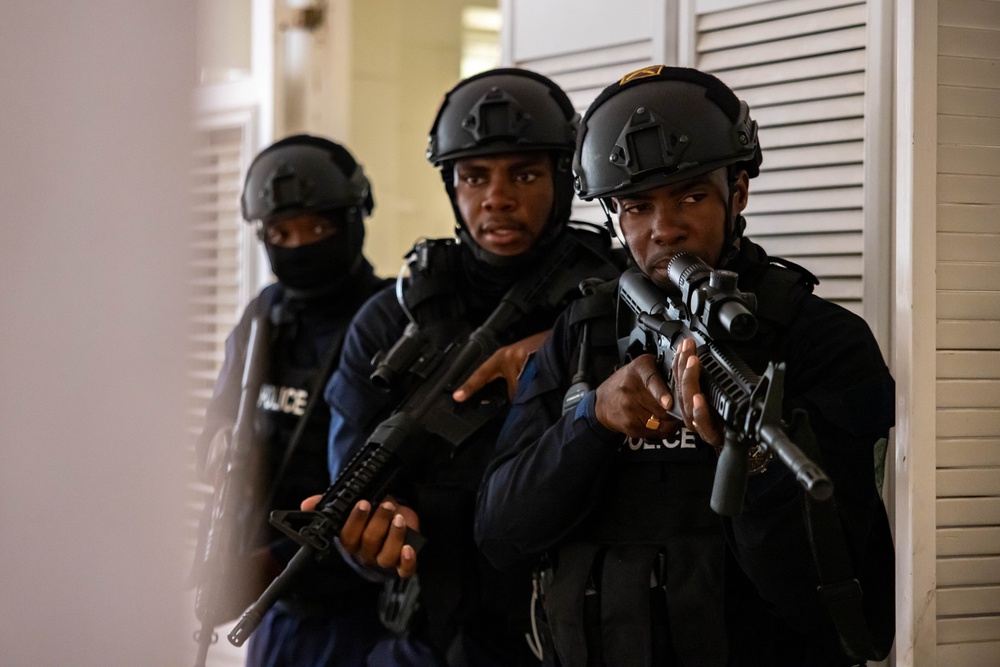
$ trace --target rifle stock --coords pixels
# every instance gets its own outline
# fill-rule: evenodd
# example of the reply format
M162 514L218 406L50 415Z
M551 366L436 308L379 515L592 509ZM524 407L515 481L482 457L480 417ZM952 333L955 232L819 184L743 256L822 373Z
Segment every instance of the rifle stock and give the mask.
M673 390L672 360L684 340L693 339L702 368L701 391L725 424L724 445L718 460L711 502L712 509L723 516L737 516L741 511L750 466L749 459L751 447L757 447L763 455L774 455L786 465L806 491L819 500L829 498L832 493L832 484L826 474L789 438L781 419L783 395L784 365L770 362L763 376L758 375L729 347L728 340L748 340L756 333L755 298L736 290L735 274L711 269L692 255L676 255L668 267L668 274L677 292L668 294L662 291L637 269L630 269L621 276L619 290L620 298L635 315L635 325L630 335L630 350L655 352L661 373ZM676 394L673 416L681 419Z

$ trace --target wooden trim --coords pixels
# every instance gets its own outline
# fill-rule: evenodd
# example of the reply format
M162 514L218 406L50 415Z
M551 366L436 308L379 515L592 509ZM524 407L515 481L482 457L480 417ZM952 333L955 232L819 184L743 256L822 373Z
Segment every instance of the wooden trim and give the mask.
M892 497L894 508L897 569L897 591L895 663L898 667L929 667L937 664L936 587L936 407L935 403L936 305L935 263L936 259L937 27L937 0L899 0L896 4L896 33L895 232L895 303L891 358L897 386L897 412Z

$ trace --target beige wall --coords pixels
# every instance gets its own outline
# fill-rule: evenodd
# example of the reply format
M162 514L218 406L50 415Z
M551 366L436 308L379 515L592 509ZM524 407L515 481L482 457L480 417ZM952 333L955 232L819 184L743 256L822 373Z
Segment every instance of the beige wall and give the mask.
M450 236L453 232L454 218L438 172L425 159L427 136L443 94L459 80L461 9L471 2L460 0L426 0L418 3L404 0L369 0L354 3L350 78L349 133L345 139L364 164L372 180L377 203L375 214L369 224L366 253L383 275L395 275L402 262L402 256L419 236Z

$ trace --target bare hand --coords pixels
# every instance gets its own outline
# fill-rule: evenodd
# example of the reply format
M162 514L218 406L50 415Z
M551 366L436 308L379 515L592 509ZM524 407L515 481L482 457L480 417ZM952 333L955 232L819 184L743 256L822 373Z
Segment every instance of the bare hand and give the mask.
M395 570L400 578L409 578L416 572L417 565L416 552L412 546L404 544L407 528L419 531L419 517L412 509L399 504L391 496L387 496L373 513L369 502L365 500L358 501L345 522L340 534L340 544L351 557L362 566L380 570ZM308 498L301 503L302 511L313 511L321 496L317 495Z
M701 363L695 351L696 347L694 340L688 339L682 342L678 351L674 356L672 370L678 397L678 407L683 417L685 426L700 437L703 441L718 449L722 448L724 441L724 426L721 419L709 405L705 396L701 391L700 383Z
M506 379L508 390L508 397L512 399L516 390L519 378L530 355L538 350L551 331L547 330L500 348L475 371L470 376L453 394L453 399L458 402L464 401L494 380L501 378Z
M680 421L670 416L668 412L672 405L672 397L657 367L655 357L646 353L620 368L596 389L596 417L605 428L638 438L662 438L676 431L680 425Z

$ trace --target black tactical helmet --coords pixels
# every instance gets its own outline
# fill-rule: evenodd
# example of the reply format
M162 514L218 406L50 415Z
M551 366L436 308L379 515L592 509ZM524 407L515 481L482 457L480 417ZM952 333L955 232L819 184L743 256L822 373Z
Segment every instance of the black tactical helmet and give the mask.
M757 136L757 123L750 118L748 105L737 98L731 89L714 76L692 69L661 66L636 70L605 89L590 106L583 120L573 164L576 191L584 200L629 194L680 181L731 165L746 171L751 178L758 175L762 158Z
M324 138L301 134L288 137L270 146L257 155L249 168L241 200L242 215L247 221L258 223L258 236L263 241L273 272L291 294L306 298L331 293L363 266L362 250L365 236L364 217L372 212L374 205L370 182L347 148ZM263 230L265 225L276 219L303 213L320 215L337 223L343 231L332 238L299 248L286 249L267 242Z
M276 216L300 212L327 213L345 208L349 217L360 219L371 213L374 207L370 184L361 167L343 146L323 138L302 134L283 139L265 149L256 156L248 171L241 200L242 215L246 221L267 220Z
M480 260L499 265L507 262L475 245L467 233L455 202L453 170L455 160L467 157L546 150L554 155L554 204L548 225L539 245L556 235L569 217L574 193L570 166L574 148L579 117L566 94L551 80L532 71L513 68L502 68L486 71L463 80L446 94L430 131L427 153L428 161L439 168L454 209L458 225L456 231L463 242L472 244Z
M697 70L658 65L634 71L602 91L586 112L582 123L573 165L576 192L585 200L626 195L681 181L726 167L729 187L725 217L726 224L722 264L735 255L745 227L745 218L731 214L733 186L741 169L751 178L758 175L762 157L757 134L757 123L750 117L748 105L715 76ZM609 232L617 233L608 214Z
M535 150L552 150L571 155L575 147L577 126L579 118L566 94L553 82L544 76L528 70L508 68L490 70L463 80L446 94L430 132L427 157L436 167L459 158L507 152L521 152Z

